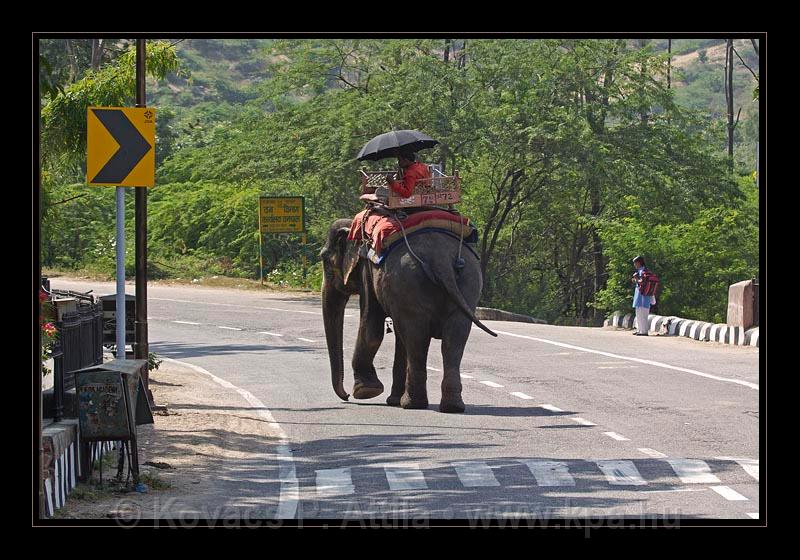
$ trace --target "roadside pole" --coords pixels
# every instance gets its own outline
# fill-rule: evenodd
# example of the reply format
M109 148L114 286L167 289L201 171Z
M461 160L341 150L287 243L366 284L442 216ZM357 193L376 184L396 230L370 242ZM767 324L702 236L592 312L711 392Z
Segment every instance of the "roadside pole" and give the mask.
M259 266L260 266L259 270L260 282L263 287L264 284L263 271L264 267L263 258L263 232L261 216L261 210L259 205L258 220L259 218Z
M148 189L143 187L135 188L135 258L136 276L135 280L136 300L135 323L136 342L134 355L136 359L147 359L149 354L147 310L147 205ZM145 39L136 39L136 107L146 107L146 48ZM152 393L149 388L149 368L143 377L144 386L150 405L154 404Z
M116 236L116 308L115 315L116 337L116 357L123 360L126 358L125 345L126 310L125 281L125 187L116 186L116 223L117 227Z

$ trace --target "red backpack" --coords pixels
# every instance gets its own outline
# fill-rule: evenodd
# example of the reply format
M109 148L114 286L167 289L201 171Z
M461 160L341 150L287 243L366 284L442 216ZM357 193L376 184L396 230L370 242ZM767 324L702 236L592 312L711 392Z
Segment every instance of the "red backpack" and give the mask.
M639 282L639 291L641 295L648 296L655 295L660 285L660 280L656 274L648 270L644 270L641 275L641 278Z

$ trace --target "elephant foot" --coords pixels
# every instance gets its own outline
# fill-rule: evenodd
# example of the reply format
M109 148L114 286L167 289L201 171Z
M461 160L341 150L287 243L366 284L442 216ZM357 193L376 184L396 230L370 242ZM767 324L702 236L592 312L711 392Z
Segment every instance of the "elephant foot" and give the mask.
M423 399L412 399L406 392L402 397L400 401L400 406L405 409L427 409L429 404L427 398Z
M463 413L465 410L465 404L460 396L456 396L452 397L443 397L440 403L439 407L439 411L445 413Z
M399 407L401 404L401 396L392 394L386 400L387 405L395 407Z
M356 399L368 399L373 398L384 392L384 386L377 379L376 382L371 382L369 385L358 381L354 384L353 393L353 397Z

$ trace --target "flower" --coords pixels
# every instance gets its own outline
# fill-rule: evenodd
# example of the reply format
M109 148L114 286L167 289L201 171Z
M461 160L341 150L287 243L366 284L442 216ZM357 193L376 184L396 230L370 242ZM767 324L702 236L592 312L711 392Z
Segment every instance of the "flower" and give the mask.
M57 333L57 329L56 328L52 323L48 322L48 323L43 324L43 329L45 333L49 336L53 336Z

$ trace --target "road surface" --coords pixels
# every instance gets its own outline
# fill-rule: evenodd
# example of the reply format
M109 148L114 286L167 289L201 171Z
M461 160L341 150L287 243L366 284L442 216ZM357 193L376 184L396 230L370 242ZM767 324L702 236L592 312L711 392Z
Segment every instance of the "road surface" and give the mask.
M243 471L219 473L232 505L259 509L256 516L312 518L479 519L490 517L594 517L752 519L759 516L759 349L725 346L674 337L632 337L629 331L485 321L501 335L496 339L474 328L462 361L466 414L454 415L438 413L441 358L438 340L432 343L429 358L429 409L412 411L385 406L391 379L394 335L387 334L375 364L387 392L369 401L340 402L331 387L319 298L245 290L150 285L149 320L151 351L195 366L234 386L283 431L283 439L241 444L264 447L264 463ZM52 288L113 293L113 284L52 278ZM345 356L351 355L358 322L357 298L351 301L345 320ZM352 391L352 375L346 374L346 389Z

